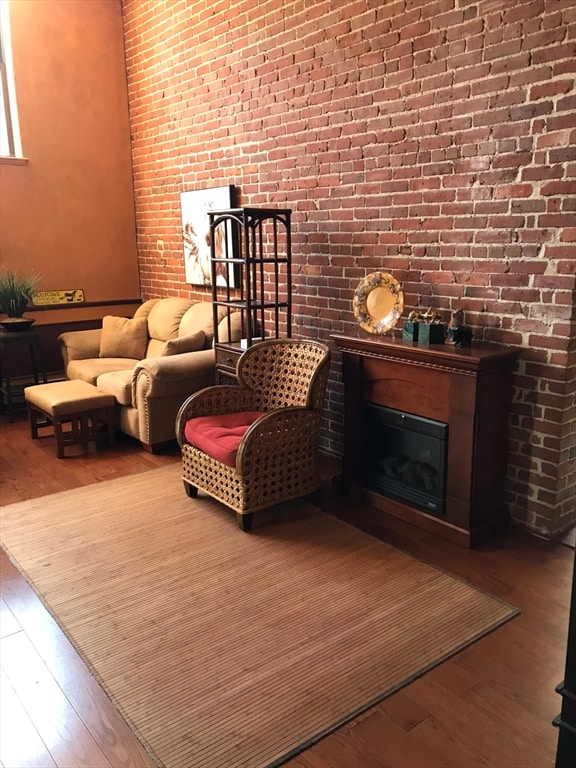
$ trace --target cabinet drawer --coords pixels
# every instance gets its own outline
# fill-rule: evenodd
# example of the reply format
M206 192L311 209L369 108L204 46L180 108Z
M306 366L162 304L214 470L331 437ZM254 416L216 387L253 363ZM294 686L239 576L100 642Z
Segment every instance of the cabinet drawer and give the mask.
M215 351L216 365L217 369L224 371L231 374L235 374L237 362L241 355L243 350L217 346Z

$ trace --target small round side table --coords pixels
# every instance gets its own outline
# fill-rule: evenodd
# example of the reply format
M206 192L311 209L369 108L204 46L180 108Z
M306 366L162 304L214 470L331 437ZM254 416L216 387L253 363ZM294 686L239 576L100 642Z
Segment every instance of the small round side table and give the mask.
M25 404L23 397L23 390L27 383L31 382L22 383L23 377L17 377L22 380L17 384L14 383L14 377L11 368L13 353L18 346L26 347L31 365L34 384L47 383L46 373L41 364L40 343L40 335L37 329L30 329L22 331L6 331L0 328L0 410L6 414L9 422L13 422L13 413L17 403Z

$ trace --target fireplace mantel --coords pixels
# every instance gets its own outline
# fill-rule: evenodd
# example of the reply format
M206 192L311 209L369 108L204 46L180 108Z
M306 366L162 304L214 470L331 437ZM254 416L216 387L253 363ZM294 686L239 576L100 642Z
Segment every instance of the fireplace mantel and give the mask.
M460 544L473 546L508 522L505 495L508 414L511 396L511 380L519 349L475 341L470 348L458 348L451 344L423 345L394 338L372 335L360 330L356 334L331 336L342 354L345 406L343 478L346 485L364 498L379 514L392 515ZM372 403L448 424L444 515L436 516L368 489L365 481L364 403Z

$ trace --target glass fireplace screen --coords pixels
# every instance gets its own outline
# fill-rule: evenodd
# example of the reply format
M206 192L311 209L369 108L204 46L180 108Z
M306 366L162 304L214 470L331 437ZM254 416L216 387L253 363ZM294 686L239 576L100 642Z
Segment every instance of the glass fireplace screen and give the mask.
M445 505L445 468L448 424L443 423L367 402L365 406L366 447L366 486L386 496L397 499L430 513L443 515Z

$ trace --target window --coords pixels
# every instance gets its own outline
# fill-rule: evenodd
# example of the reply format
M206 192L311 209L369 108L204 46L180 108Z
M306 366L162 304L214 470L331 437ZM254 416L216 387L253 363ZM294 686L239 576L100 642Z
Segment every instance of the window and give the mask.
M12 55L10 35L8 0L0 0L0 156L7 157L21 157L22 153L18 123L12 62Z

